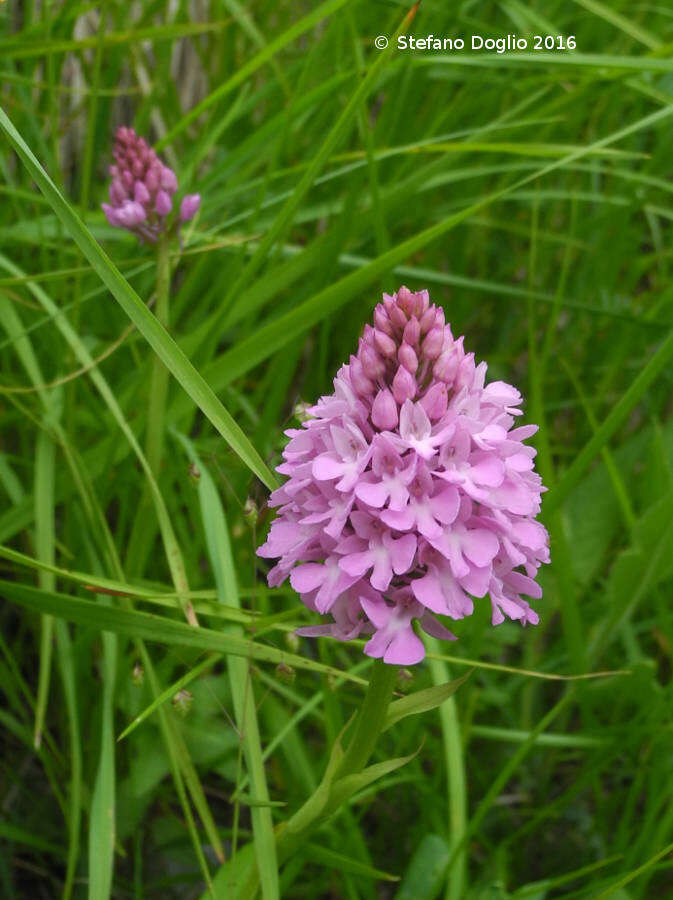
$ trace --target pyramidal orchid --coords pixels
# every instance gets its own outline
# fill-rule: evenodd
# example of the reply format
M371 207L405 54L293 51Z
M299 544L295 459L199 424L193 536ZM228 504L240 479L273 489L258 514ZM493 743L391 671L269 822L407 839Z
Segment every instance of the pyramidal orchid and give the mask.
M102 208L110 225L127 229L143 240L154 242L172 226L181 224L193 218L201 204L199 194L186 195L182 200L176 222L171 222L170 215L173 209L173 198L178 189L178 180L173 170L163 163L153 148L130 127L122 126L116 132L113 154L114 161L109 170L112 180L109 190L110 204L102 203Z
M534 470L535 450L523 442L538 430L534 425L515 426L523 398L517 389L501 381L485 384L486 363L475 364L474 354L465 352L462 337L455 340L440 308L430 304L428 291L412 292L404 287L375 307L373 325L366 325L357 351L335 376L333 393L318 400L300 429L290 429L279 472L288 478L269 500L279 512L258 555L279 560L267 577L272 587L288 578L308 609L332 617L330 623L298 629L305 636L331 635L342 640L368 635L364 653L394 665L413 665L424 657L424 645L411 624L414 620L432 637L456 639L440 618L457 620L472 614L475 602L490 596L492 624L497 625L506 618L537 625L538 616L524 597L540 599L542 591L534 578L540 565L549 561L548 535L537 519L543 485Z

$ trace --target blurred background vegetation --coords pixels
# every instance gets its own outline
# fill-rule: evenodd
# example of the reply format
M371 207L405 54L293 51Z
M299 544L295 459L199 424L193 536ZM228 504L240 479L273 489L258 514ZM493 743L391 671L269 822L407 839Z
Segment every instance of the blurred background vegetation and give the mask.
M0 105L68 202L141 298L151 305L156 272L153 248L106 224L99 205L106 198L112 135L119 124L130 124L158 146L186 191L202 193L202 207L173 260L169 331L267 463L276 464L297 403L330 391L333 373L350 352L381 291L426 287L494 379L510 380L526 394L525 420L538 422L538 467L550 489L542 509L553 544L538 628L490 627L488 601L454 629L461 638L400 679L400 691L414 691L475 669L454 700L383 735L380 758L421 751L405 767L366 790L277 873L271 859L264 873L265 896L357 898L641 898L673 896L673 721L672 717L673 429L672 421L673 13L669 5L621 0L425 0L404 33L424 36L575 35L577 50L508 54L377 51L372 39L392 35L410 9L400 2L237 0L62 2L8 0L0 6ZM6 139L0 139L0 724L0 893L3 897L188 898L200 896L222 862L253 839L264 860L273 824L296 809L318 783L329 748L361 697L368 664L358 645L294 639L293 628L314 621L288 588L269 591L254 549L268 523L265 489L173 378L160 413L147 406L156 359ZM253 635L268 654L233 658L222 641ZM188 592L203 636L189 647L179 606ZM154 471L140 462L151 429L160 446ZM163 701L123 741L117 738L158 696ZM279 650L296 652L305 662L277 668ZM564 682L558 676L618 671L627 673ZM254 694L258 726L240 711Z

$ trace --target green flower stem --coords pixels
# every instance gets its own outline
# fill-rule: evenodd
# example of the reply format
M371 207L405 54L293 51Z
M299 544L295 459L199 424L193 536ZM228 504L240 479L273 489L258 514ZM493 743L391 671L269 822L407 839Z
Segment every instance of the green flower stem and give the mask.
M460 900L466 895L467 881L467 848L463 840L467 824L467 790L464 757L456 700L455 696L451 696L439 707L438 711L444 748L445 762L448 785L448 819L451 850L456 852L455 863L448 875L445 896L445 900ZM428 662L433 681L437 685L444 684L450 681L451 675L449 668L443 659L429 657ZM426 638L426 646L434 654L441 655L441 648L436 638Z
M383 727L395 684L398 668L376 660L373 667L365 698L353 726L349 730L351 737L345 753L340 757L337 742L320 785L295 814L275 829L277 861L280 866L324 822L335 813L342 802L339 791L333 792L334 785L342 779L359 773L366 767ZM250 845L246 845L226 866L227 880L221 882L234 900L251 900L256 897L260 886L258 866Z
M383 726L397 676L398 668L384 663L380 658L374 662L371 676L363 704L356 720L352 737L344 756L337 769L336 778L360 772L368 763Z
M158 356L153 357L150 377L145 442L145 453L149 468L158 484L165 440L165 417L170 373ZM142 576L157 531L151 516L151 489L146 481L133 525L126 562L126 570L133 576ZM170 285L171 277L170 240L165 236L161 236L157 245L156 284L154 314L159 323L168 331L170 321ZM196 624L196 620L188 604L187 617L191 624Z
M157 478L163 452L164 440L164 422L169 375L168 370L159 357L155 355L151 375L146 438L146 455L151 469ZM168 241L162 235L157 246L157 271L155 316L164 327L168 330L170 317L170 258Z
M373 667L365 698L356 719L348 747L332 774L328 772L316 791L278 832L277 847L279 862L283 862L297 844L325 818L337 811L329 801L330 788L338 779L361 772L368 763L384 724L398 671L397 667L388 665L377 659Z

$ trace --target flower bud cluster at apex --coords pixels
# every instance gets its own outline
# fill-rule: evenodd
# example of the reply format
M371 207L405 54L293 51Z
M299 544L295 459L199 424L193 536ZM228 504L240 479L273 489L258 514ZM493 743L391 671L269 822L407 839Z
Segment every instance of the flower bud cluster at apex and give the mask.
M173 198L178 188L177 178L173 170L163 163L155 151L131 127L121 126L116 133L113 155L115 161L109 170L112 180L109 191L110 203L102 203L102 208L110 225L127 229L143 240L156 242L159 236L167 230L168 218L173 209ZM191 194L182 199L178 220L182 224L192 219L200 207L200 194Z

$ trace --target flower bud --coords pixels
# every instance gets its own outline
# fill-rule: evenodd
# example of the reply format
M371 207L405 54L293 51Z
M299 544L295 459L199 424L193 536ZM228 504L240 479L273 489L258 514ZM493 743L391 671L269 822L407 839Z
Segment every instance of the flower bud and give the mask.
M403 340L413 346L418 342L420 335L420 325L419 321L416 317L412 317L405 326L403 334Z
M357 393L362 396L366 396L372 393L374 389L374 384L367 378L362 364L356 356L350 356L349 371L351 382Z
M435 363L433 369L434 376L447 384L453 381L457 366L457 357L450 349L442 351Z
M407 317L403 311L399 306L394 306L389 313L389 318L394 325L402 330L407 325Z
M180 210L180 221L184 223L192 219L200 207L201 198L199 194L191 194L184 197L181 203Z
M429 293L426 289L416 293L416 316L419 318L428 310L430 302Z
M434 383L428 390L420 401L428 416L431 421L437 421L443 416L447 409L448 401L448 396L446 388L443 383Z
M108 222L111 226L120 228L121 224L118 218L117 209L107 204L103 203L101 206Z
M373 402L371 416L373 424L378 428L385 430L391 430L397 426L398 420L398 412L397 405L391 392L387 389L382 389L377 394Z
M110 186L109 192L110 200L113 205L120 205L126 198L126 191L121 180L117 178L115 178Z
M398 360L413 376L418 368L418 359L412 347L408 343L403 342L398 351Z
M150 194L146 186L143 181L136 181L134 187L134 199L141 204L147 204L150 200Z
M420 320L420 324L421 334L425 334L434 326L435 322L435 311L434 307L431 307L423 314Z
M255 528L259 518L259 509L253 498L248 496L243 507L243 517L247 525L251 528Z
M145 184L151 194L155 194L159 187L159 176L155 168L150 168L146 174L145 179Z
M392 338L383 331L375 330L374 333L374 343L378 351L385 357L392 358L395 356L396 348L396 343Z
M178 185L175 173L168 167L164 165L161 170L160 181L161 187L168 192L172 194L177 190Z
M144 208L141 204L134 201L125 201L120 208L116 209L117 218L124 228L132 228L144 221L146 217L146 213Z
M441 352L444 338L444 330L436 326L429 331L424 340L422 346L422 354L424 358L433 361L437 359Z
M398 668L396 687L403 692L409 691L412 686L412 682L414 681L414 676L410 669L406 668Z
M172 702L174 707L181 715L186 716L190 711L193 701L193 695L189 690L182 689L173 696Z
M137 687L142 686L144 679L144 669L142 665L137 661L134 665L132 672L132 678L133 684Z
M462 387L467 386L471 383L475 372L474 357L474 353L469 353L462 359L457 367L454 378L454 384L455 390L460 390Z
M277 680L284 684L293 685L296 679L296 672L293 668L282 662L276 666L275 673Z
M296 653L299 649L300 643L300 639L293 630L292 632L286 632L284 637L285 643L288 648L291 652Z
M398 404L402 404L407 399L413 399L417 391L417 385L413 376L404 366L400 366L393 380L392 387L393 395Z
M397 293L397 301L402 310L409 316L413 315L415 306L415 296L406 286L402 286Z
M171 212L172 204L169 194L163 190L159 190L157 193L155 203L155 210L159 215L164 216Z
M393 334L393 329L387 314L386 315L385 308L380 304L378 304L374 312L374 320L376 328L390 336Z
M363 344L359 353L364 372L372 381L376 381L379 377L383 375L385 371L385 364L374 348L367 344Z

